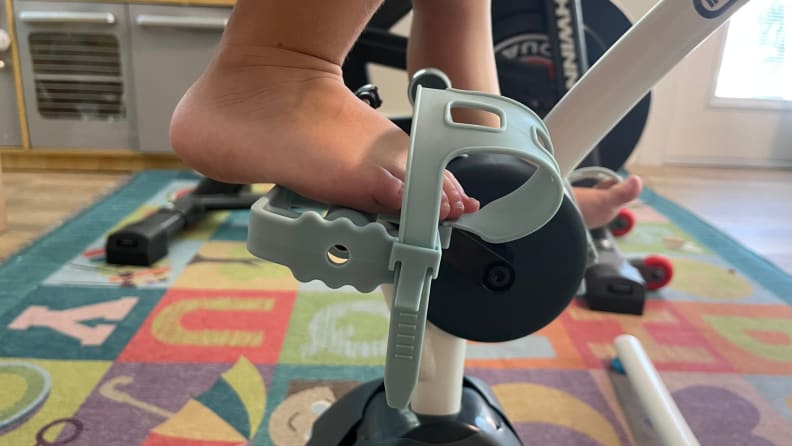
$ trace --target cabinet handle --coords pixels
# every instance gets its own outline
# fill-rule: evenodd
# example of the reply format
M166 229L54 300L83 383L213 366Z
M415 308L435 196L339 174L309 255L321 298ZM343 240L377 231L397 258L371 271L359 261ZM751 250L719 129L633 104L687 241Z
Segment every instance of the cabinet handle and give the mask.
M204 30L218 30L222 31L225 27L228 20L227 18L206 17L183 17L177 16L155 15L141 14L136 17L136 24L141 27L174 28Z
M5 29L0 29L0 52L8 51L11 47L12 43L12 39L9 33Z
M102 24L111 25L116 23L116 19L115 15L109 12L75 12L57 11L53 12L45 11L22 11L18 14L20 20L27 23L68 23L91 24Z

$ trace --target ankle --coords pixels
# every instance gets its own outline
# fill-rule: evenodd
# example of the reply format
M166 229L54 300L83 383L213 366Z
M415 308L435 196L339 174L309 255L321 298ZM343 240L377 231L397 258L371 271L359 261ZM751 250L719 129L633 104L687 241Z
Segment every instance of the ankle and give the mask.
M288 49L263 45L241 44L236 42L231 38L224 38L216 55L213 62L214 69L224 72L246 72L259 69L294 69L325 73L342 79L341 66L316 56Z

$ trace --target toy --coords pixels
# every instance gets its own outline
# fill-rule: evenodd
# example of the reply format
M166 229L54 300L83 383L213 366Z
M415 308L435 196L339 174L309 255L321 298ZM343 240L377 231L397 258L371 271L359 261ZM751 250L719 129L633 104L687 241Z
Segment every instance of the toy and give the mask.
M569 276L565 285L577 287L583 272L574 266L590 253L584 238L576 238L574 227L582 228L579 215L565 213L569 196L565 181L595 145L658 79L748 0L707 1L662 0L596 63L548 114L543 126L530 111L505 99L478 94L421 87L421 76L416 77L415 112L403 210L396 239L395 219L370 216L346 209L302 210L302 206L314 206L294 197L281 201L276 195L253 207L249 245L252 252L273 260L288 262L300 279L323 277L332 287L350 281L363 289L394 274L391 326L384 384L377 381L359 387L333 405L315 422L311 445L515 445L522 444L495 401L481 384L463 378L464 339L425 323L430 314L429 283L437 275L436 291L452 277L442 272L441 246L453 243L447 229L473 233L471 246L495 260L486 276L472 274L471 290L488 289L492 293L504 292L533 271L515 270L504 248L523 239L537 238L542 228L561 218L568 227L562 238L543 240L544 246L563 247L573 266L562 268ZM471 152L468 158L478 156L469 144L495 148L496 154L525 159L536 169L518 189L485 204L482 211L437 228L440 171L456 156ZM697 444L666 390L636 342L616 340L621 362L634 384L661 439L668 445ZM453 104L480 108L500 115L502 129L482 128L490 135L483 139L471 125L455 124L470 139L456 140L445 135L432 140L436 153L420 164L413 159L426 142L424 125L435 131L452 124L449 111ZM301 253L287 253L291 246L272 249L279 237L267 238L255 224L268 220L285 231L301 218L310 219L309 228L337 228L336 234L311 234L318 245L302 240L311 255L304 265ZM552 320L556 307L541 304L563 302L572 297L560 293L551 300L538 299L530 309L544 313L536 321ZM526 213L512 200L527 194L537 198L537 208ZM343 270L356 264L356 248L362 248L364 259L374 265L369 271L357 266L345 275ZM514 131L513 121L522 122L522 138L504 137L505 130ZM354 241L352 234L369 235L375 242ZM546 261L539 250L522 254ZM458 251L449 263L465 264ZM508 160L500 158L487 165L495 166ZM515 218L496 221L512 212ZM476 265L461 270L481 271ZM557 165L546 157L555 154ZM360 277L364 270L372 277ZM340 279L331 277L338 270Z

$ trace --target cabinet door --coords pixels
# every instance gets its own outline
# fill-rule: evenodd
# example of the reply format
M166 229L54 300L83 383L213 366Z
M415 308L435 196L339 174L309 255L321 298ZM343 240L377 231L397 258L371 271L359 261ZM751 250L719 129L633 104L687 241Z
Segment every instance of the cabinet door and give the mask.
M5 11L5 3L0 1L0 146L21 146L21 136L17 102L17 98L13 70L13 60L11 56L11 41L14 37L8 33L9 11Z
M140 150L148 152L170 151L169 136L169 125L172 112L185 91L203 71L211 59L218 45L230 12L229 8L183 7L177 6L129 5L132 34L132 62L134 78L134 94L137 111L137 130Z
M126 149L135 146L129 126L135 113L127 91L129 85L128 56L129 37L126 5L94 2L54 2L15 0L15 22L26 111L32 148Z

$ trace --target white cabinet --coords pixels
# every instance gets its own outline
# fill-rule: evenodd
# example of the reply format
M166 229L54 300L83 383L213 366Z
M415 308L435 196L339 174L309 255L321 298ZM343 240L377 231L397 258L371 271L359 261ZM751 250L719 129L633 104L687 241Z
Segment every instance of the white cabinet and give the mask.
M131 127L135 116L134 104L130 103L131 71L129 65L127 5L107 3L51 2L16 0L15 5L15 21L26 110L32 148L64 148L107 149L136 147L136 139Z
M93 149L128 149L146 152L171 152L168 131L171 114L182 95L209 63L218 45L231 11L231 7L199 7L93 2L15 0L16 37L19 46L24 98L32 148ZM0 70L0 146L21 146L16 97L9 54L0 49L0 60L6 64ZM0 0L0 30L4 22Z
M8 33L7 25L9 18L5 10L4 3L0 3L0 146L8 146L17 147L21 146L21 135L17 104L17 100L13 70L13 62L11 50L11 44L14 37Z
M168 131L171 114L182 95L207 66L217 48L231 8L164 6L131 4L128 9L131 32L132 64L134 83L134 97L137 113L138 150L149 152L170 151Z

